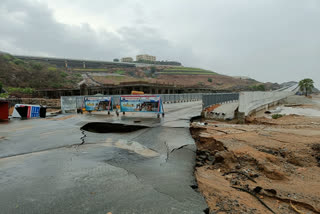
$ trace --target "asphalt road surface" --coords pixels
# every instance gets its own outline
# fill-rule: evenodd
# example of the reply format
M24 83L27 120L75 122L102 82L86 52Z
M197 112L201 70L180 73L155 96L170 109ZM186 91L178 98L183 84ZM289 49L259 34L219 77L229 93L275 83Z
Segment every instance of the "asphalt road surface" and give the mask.
M0 123L0 213L42 213L66 213L71 214L90 213L105 214L109 212L113 214L175 213L179 214L183 213L202 214L207 207L204 198L190 187L196 184L193 173L196 146L189 132L189 119L200 114L201 102L191 102L165 105L166 117L158 119L153 113L133 113L118 117L99 114L91 115L61 115L52 118L24 120L12 120L7 123ZM89 122L106 122L131 125L147 126L139 130L127 133L115 133L112 128L108 129L109 133L81 132L80 128Z

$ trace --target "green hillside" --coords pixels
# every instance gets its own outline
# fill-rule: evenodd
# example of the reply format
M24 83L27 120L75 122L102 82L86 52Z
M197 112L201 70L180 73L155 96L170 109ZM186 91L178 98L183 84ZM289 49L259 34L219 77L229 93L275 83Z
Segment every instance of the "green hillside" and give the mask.
M46 64L42 63L24 61L7 54L3 55L0 55L0 81L4 88L31 88L35 89L48 88L72 88L78 84L82 79L81 75L76 73L70 73L51 65Z

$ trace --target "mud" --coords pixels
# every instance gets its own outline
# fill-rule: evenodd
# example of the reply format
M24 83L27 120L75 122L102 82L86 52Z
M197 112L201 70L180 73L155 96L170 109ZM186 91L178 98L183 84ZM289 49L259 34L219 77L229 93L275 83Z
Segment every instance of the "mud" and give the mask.
M245 125L227 124L214 121L206 121L207 125L194 122L191 126L190 130L198 148L197 153L195 174L198 184L198 189L205 196L209 209L208 213L299 213L320 213L320 122L318 117L309 117L293 115L288 115L276 120L265 118L249 118L250 124Z

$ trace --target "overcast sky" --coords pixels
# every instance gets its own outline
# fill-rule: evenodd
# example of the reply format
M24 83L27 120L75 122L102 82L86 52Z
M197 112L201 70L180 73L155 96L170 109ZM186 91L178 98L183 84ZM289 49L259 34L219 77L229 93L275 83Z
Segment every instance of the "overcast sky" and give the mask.
M309 77L314 79L317 87L320 87L320 0L165 0L34 0L1 0L0 7L0 50L15 54L63 57L86 59L109 60L144 53L154 55L161 60L174 60L182 62L186 66L200 67L208 69L224 74L236 76L247 76L265 82L269 81L273 82L296 81Z

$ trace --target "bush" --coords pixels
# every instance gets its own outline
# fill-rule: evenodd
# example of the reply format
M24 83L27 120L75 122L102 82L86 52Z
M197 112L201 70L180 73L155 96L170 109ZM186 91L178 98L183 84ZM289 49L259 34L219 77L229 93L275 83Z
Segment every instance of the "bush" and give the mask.
M67 73L63 72L61 72L60 75L62 78L65 78L69 75Z
M9 94L14 93L19 93L28 94L32 94L34 90L31 88L18 88L10 87L12 88L8 88L8 90Z
M265 91L266 90L264 85L260 84L261 85L257 85L251 86L251 89L254 91Z
M49 68L48 66L48 71L52 72L57 71L57 68L56 67L50 66Z
M8 54L4 54L6 55L3 55L3 58L8 61L12 60L13 58L14 57Z
M283 117L283 115L281 114L276 114L272 115L273 120L274 119L277 119Z
M43 67L43 65L39 63L33 63L32 62L31 67L36 70L41 70Z
M113 73L115 73L121 75L125 74L125 71L121 70L118 70Z
M63 87L63 85L59 83L53 83L52 86L52 88L59 88Z
M9 94L7 93L0 93L0 98L9 98Z
M19 59L15 58L13 61L14 64L19 65L23 65L26 63L24 61Z
M208 82L211 82L212 84L212 79L210 78L208 78Z

